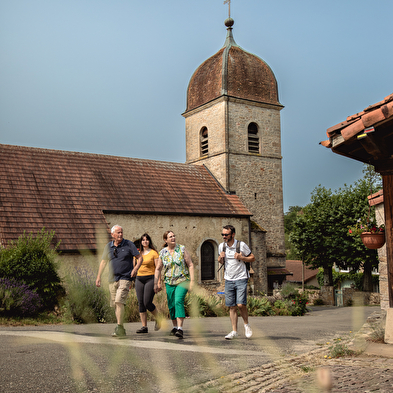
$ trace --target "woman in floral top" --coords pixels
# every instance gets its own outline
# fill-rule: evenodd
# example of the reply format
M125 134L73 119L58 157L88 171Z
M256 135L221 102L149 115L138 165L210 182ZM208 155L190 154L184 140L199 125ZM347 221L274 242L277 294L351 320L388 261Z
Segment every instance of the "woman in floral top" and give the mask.
M184 300L188 290L191 291L194 283L194 267L190 255L183 245L176 244L176 239L175 234L171 231L165 231L163 238L165 242L164 248L160 252L158 262L156 266L155 274L154 289L156 293L162 290L161 281L161 272L164 268L164 279L167 295L167 301L171 319L173 324L173 328L170 335L174 335L179 338L183 338L183 325L185 314Z

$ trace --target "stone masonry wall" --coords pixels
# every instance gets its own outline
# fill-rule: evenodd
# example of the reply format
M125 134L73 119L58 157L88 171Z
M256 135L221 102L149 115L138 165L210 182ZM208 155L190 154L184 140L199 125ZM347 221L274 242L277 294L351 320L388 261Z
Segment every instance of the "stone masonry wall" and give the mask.
M195 162L202 158L200 150L200 132L203 127L208 128L209 152L209 157L225 152L225 112L226 104L224 100L217 100L215 102L205 106L193 112L186 117L186 163Z
M386 244L378 250L379 266L379 277L380 299L381 309L389 309L389 295L388 280L387 261ZM378 225L385 224L384 205L385 204L381 203L376 206L376 218Z
M249 210L253 213L252 220L259 224L266 231L267 257L267 266L272 267L285 267L284 222L283 205L282 170L280 119L280 110L234 101L229 101L229 116L230 164L230 189L235 191ZM249 154L248 149L248 126L252 121L258 125L258 133L260 141L260 154Z
M252 253L254 254L255 258L255 262L251 264L252 268L254 272L252 278L251 283L254 294L263 293L268 293L267 263L266 258L266 232L256 229L252 229L251 232Z
M213 174L226 190L236 192L246 207L253 213L252 219L266 231L267 267L285 267L284 223L283 206L280 117L278 108L231 98L223 98L200 108L186 117L186 143L187 163L204 164ZM248 153L248 125L254 121L258 126L258 133L260 140L260 154ZM207 156L201 157L200 150L200 132L203 127L208 127L208 139L209 151ZM228 134L226 134L226 124L228 124Z

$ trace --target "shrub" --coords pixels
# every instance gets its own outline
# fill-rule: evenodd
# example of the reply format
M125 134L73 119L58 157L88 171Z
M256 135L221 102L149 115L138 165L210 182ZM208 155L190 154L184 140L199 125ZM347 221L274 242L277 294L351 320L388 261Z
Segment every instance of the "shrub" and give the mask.
M282 300L278 300L274 302L274 307L276 315L286 316L290 315L290 311L288 307L288 302Z
M285 300L287 302L290 315L295 316L300 316L304 315L307 311L308 296L304 293L300 293L296 286L292 284L288 283L283 286L281 291L281 295Z
M42 303L39 295L33 291L25 284L19 282L12 278L0 278L0 311L6 316L16 316L21 317L32 316L38 313L42 307Z
M187 293L185 300L185 310L187 316L198 317L213 317L222 316L226 314L224 307L220 298L214 295L208 295L198 294L193 292L191 293Z
M320 287L319 287L312 285L304 285L304 289L315 290L320 290Z
M56 247L51 246L54 235L54 231L47 233L44 228L34 236L33 233L21 235L18 240L9 242L5 248L0 248L0 277L9 278L13 278L20 282L25 283L29 288L38 293L42 301L44 308L52 308L57 302L59 294L63 293L63 289L60 283L60 278L57 272L56 255Z
M291 283L284 283L282 287L280 293L282 297L282 298L287 299L293 298L298 292L298 287Z
M303 293L297 293L294 298L292 298L287 302L289 303L288 308L290 312L290 315L295 316L303 316L307 311L307 307L308 297Z
M249 315L252 316L264 316L275 315L275 312L268 298L264 297L248 297L247 302L247 306Z
M67 289L67 298L65 302L65 305L71 317L75 322L82 323L94 323L115 322L115 317L113 309L111 309L109 302L109 292L106 292L104 289L96 287L95 282L95 276L92 272L85 268L76 268L66 276Z

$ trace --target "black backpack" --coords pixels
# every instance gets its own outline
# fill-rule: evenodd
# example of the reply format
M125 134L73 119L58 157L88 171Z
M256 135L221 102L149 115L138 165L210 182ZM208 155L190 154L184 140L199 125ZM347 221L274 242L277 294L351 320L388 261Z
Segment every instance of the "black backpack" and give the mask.
M240 253L240 251L241 241L237 241L236 246L236 253ZM250 262L244 262L246 266L247 271L249 272L250 270L251 265ZM223 248L224 253L226 250L226 244L224 241ZM225 262L222 264L225 265ZM225 267L224 268L225 270Z

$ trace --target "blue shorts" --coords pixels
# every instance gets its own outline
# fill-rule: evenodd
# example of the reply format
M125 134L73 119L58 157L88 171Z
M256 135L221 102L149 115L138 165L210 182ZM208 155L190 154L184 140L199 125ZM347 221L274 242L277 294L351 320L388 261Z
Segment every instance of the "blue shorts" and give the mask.
M225 280L225 303L227 307L233 307L239 304L247 305L247 288L248 278L243 279L231 281Z

